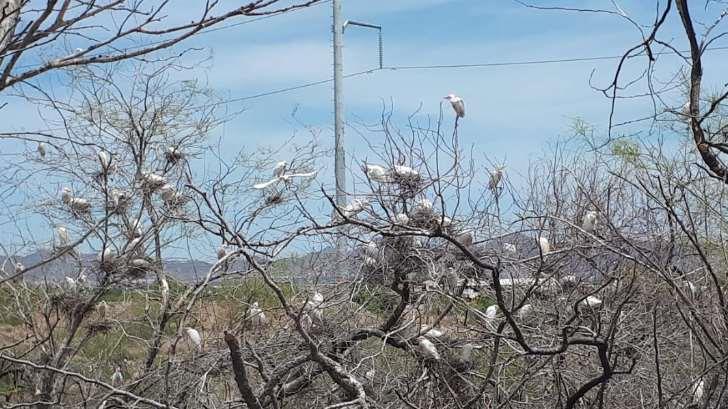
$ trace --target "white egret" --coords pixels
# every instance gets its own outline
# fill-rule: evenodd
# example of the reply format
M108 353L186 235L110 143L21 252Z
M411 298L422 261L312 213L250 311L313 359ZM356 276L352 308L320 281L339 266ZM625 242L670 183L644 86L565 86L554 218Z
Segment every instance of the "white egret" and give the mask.
M596 227L598 219L598 212L594 211L587 211L584 216L582 222L582 229L588 233L592 233Z
M419 177L419 172L412 168L407 166L401 165L395 165L393 168L393 172L394 176L403 179L415 179Z
M98 262L111 262L115 258L115 254L114 250L110 247L107 247L104 249L98 254L97 259Z
M379 165L374 165L366 164L365 167L366 174L369 179L376 182L388 182L390 179L388 172L385 168Z
M351 218L351 217L355 216L363 211L369 206L369 202L364 199L355 199L341 210L342 214L347 218Z
M522 320L527 318L531 313L533 309L532 305L530 304L525 304L519 309L517 313L517 317Z
M25 268L25 266L20 262L16 262L14 266L14 273L17 274L21 273Z
M503 246L503 250L509 253L515 254L516 252L517 254L517 248L515 244L509 243L504 243Z
M77 290L77 283L75 279L71 277L66 276L65 279L66 286L69 291L74 292Z
M104 302L103 299L101 302L97 304L96 309L97 312L100 320L105 320L109 307L105 300Z
M490 175L489 186L490 191L494 191L498 188L503 176L503 167L496 167L496 168Z
M379 254L379 249L376 242L374 241L368 241L364 246L364 253L368 256L373 258L378 256Z
M219 260L225 257L227 254L226 248L223 246L222 246L218 248L216 253L217 255L218 260Z
M111 378L111 385L115 387L118 387L122 385L124 380L123 373L122 375L121 367L117 366Z
M159 188L159 192L164 202L168 204L176 202L176 192L175 187L168 183Z
M101 168L102 175L108 172L110 168L111 162L111 158L110 154L104 151L100 151L97 153L97 157L99 161Z
M443 98L448 100L452 106L452 107L456 114L456 118L463 118L465 115L465 107L463 99L453 94L449 94Z
M44 143L40 142L37 145L37 151L41 159L45 159L46 153L46 148Z
M189 327L184 327L183 330L185 334L189 340L194 346L197 351L200 352L202 351L202 339L200 333L196 329Z
M478 298L479 294L479 292L471 288L467 288L463 290L462 297L471 300Z
M132 268L140 270L150 270L151 268L151 262L146 259L142 258L136 258L131 260L129 264Z
M704 382L701 378L697 383L696 382L692 389L692 400L693 404L700 404L702 400L704 393Z
M249 315L252 325L257 328L261 327L267 324L268 321L266 316L262 309L259 306L258 302L254 302L251 306L249 310Z
M162 298L162 305L166 305L169 298L169 285L165 277L163 276L162 275L160 282L160 286Z
M455 237L456 241L457 241L465 247L469 247L473 245L474 241L474 239L472 231L466 231L459 234Z
M550 246L549 240L545 237L541 236L538 240L539 246L542 254L545 255L549 253L551 249Z
M70 188L64 187L61 194L62 202L68 206L72 211L79 213L85 213L89 212L91 207L89 202L85 199L76 197L74 197Z
M425 198L417 198L415 201L414 205L414 209L415 213L422 214L430 213L431 212L433 208L433 204L432 203L429 199Z
M277 178L281 177L284 173L287 166L287 162L285 161L280 161L278 162L277 162L273 170L273 175L276 179Z
M395 217L395 223L402 225L407 225L409 222L409 217L404 213L398 213Z
M154 191L165 185L167 181L165 177L151 172L143 172L141 175L141 182L143 188L150 192Z
M265 189L271 186L278 184L279 182L283 182L287 183L294 178L310 178L314 177L317 173L317 171L306 172L302 173L285 173L285 162L279 162L279 163L274 170L274 178L266 182L258 183L252 186L255 189ZM278 166L284 164L280 168Z
M110 209L114 210L116 209L123 210L128 204L130 197L129 193L115 188L112 188L109 193L109 204L106 206Z
M491 323L495 320L498 312L498 306L494 304L486 308L485 314L486 322Z
M582 300L581 304L586 306L589 307L594 308L598 307L602 304L602 300L593 295L589 295L583 300Z
M428 325L422 325L420 329L421 335L426 337L433 338L437 338L442 337L445 333L444 331L436 328L431 328L427 330Z
M435 346L431 341L424 337L417 337L418 346L418 350L421 355L426 359L438 361L440 360L440 356Z
M67 228L63 226L58 226L55 230L56 234L56 238L58 247L64 248L69 246L70 244L70 237Z

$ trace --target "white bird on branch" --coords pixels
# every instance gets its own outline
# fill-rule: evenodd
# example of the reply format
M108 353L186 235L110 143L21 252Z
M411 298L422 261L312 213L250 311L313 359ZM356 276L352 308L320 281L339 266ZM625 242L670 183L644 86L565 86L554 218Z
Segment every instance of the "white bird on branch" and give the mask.
M422 325L420 329L421 335L426 337L433 338L437 338L441 337L446 333L442 330L434 328L429 328L431 329L427 330L428 325Z
M89 212L91 207L89 202L85 199L76 197L74 197L70 188L64 187L61 194L62 202L68 206L73 212L81 214Z
M417 179L420 175L418 171L410 167L402 165L395 165L392 172L395 176L401 179Z
M374 241L368 241L363 247L365 248L363 249L365 254L370 257L375 258L379 255L379 249L377 243Z
M44 143L43 142L39 142L37 145L37 151L41 159L45 159L46 153L46 148Z
M503 173L504 167L496 167L496 169L490 174L489 187L490 190L495 192L498 188L503 176Z
M150 192L154 191L165 185L167 181L165 177L151 172L143 172L141 175L141 181L142 187L146 190Z
M287 166L287 162L285 161L278 161L273 170L273 176L277 178L283 175Z
M704 393L704 382L701 378L697 383L696 382L692 389L692 403L695 404L700 404L702 401Z
M167 161L173 164L174 164L183 159L184 158L184 154L180 148L175 146L172 146L168 147L165 153L165 157Z
M70 244L70 237L67 228L63 226L58 226L55 230L56 234L56 238L57 244L59 248L64 248L69 246Z
M262 309L259 306L258 302L254 302L251 306L249 310L249 315L251 322L254 327L259 328L267 324L268 321L266 316Z
M200 352L202 351L202 339L200 333L196 329L189 327L184 327L183 329L186 335L189 340L194 346L197 351Z
M551 250L550 244L548 238L541 236L538 240L539 245L542 255L544 255L548 254Z
M123 373L122 375L121 367L117 366L111 378L111 385L115 387L118 387L122 385L124 380Z
M395 217L395 223L402 225L407 225L409 222L410 221L408 216L404 213L398 213Z
M592 295L588 295L581 303L587 307L594 308L598 307L602 304L602 300Z
M111 162L111 158L110 154L104 151L99 151L97 154L98 159L101 167L101 174L105 174L110 170Z
M494 304L486 308L485 314L485 318L487 323L492 323L496 318L498 310L498 306Z
M424 337L420 337L417 339L418 343L418 351L425 359L437 361L441 359L436 347L431 341Z
M69 291L74 292L77 290L77 282L74 278L66 276L65 279L66 286Z
M97 312L99 316L100 320L105 320L109 307L105 300L104 302L103 299L101 302L97 304L96 309Z
M162 276L160 282L160 287L162 299L162 305L166 305L169 298L169 291L170 291L168 282L164 276Z
M14 266L14 273L17 274L21 273L25 268L25 266L20 262L16 262Z
M431 201L429 199L425 198L419 198L415 200L414 207L414 212L420 214L427 214L431 213L433 209L433 205Z
M365 167L366 174L369 179L376 182L389 182L390 178L388 171L383 167L379 165L374 165L366 164Z
M356 199L341 209L341 213L347 218L350 218L357 215L363 211L369 206L369 202L365 199Z
M456 114L456 118L463 118L465 115L465 107L463 99L453 94L446 95L444 99L448 100L452 106L452 107Z
M511 243L504 243L503 246L503 250L509 253L511 253L513 254L517 253L517 246Z
M598 211L587 211L584 216L582 222L582 229L588 233L592 233L596 227L598 219Z

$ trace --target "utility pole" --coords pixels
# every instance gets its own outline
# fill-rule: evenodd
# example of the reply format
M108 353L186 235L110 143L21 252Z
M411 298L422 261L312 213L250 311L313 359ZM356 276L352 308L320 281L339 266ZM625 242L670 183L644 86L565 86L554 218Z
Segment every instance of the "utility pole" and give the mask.
M344 147L344 115L342 95L343 89L343 63L342 59L343 37L342 9L341 0L333 0L333 25L332 29L333 33L334 73L334 113L335 117L334 121L335 133L335 173L336 195L336 205L340 207L346 206L345 154Z

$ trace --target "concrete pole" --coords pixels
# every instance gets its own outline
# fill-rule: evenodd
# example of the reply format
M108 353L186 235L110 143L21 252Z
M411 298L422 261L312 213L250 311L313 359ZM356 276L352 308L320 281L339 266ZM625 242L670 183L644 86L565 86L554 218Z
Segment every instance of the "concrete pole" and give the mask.
M343 93L343 65L342 56L343 41L342 0L333 0L333 25L332 29L333 33L334 71L334 104L335 148L335 172L336 194L336 202L337 206L342 207L346 205L345 155L344 144L344 113L342 93Z

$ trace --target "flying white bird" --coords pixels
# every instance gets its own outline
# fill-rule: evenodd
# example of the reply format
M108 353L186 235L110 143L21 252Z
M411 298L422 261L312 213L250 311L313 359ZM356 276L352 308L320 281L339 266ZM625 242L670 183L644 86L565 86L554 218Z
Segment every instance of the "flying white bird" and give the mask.
M594 211L589 211L585 213L582 222L582 229L588 233L592 233L596 227L598 219L598 212Z
M56 238L58 247L63 248L68 247L70 244L70 237L67 229L63 226L58 226L55 230L56 234Z
M200 333L196 329L189 327L184 327L183 329L186 335L189 340L194 346L197 351L200 352L202 351L202 339Z
M262 309L259 307L258 302L254 302L251 306L249 310L249 315L251 322L253 326L258 328L266 325L268 321L266 316Z
M549 253L551 249L550 246L549 240L545 237L541 236L538 240L540 249L542 254L545 255Z
M41 159L44 159L46 155L46 148L44 143L40 142L37 145L37 151L40 156Z
M224 258L227 254L226 248L223 246L222 246L217 249L217 256L218 260Z
M117 366L111 378L111 385L115 387L117 387L121 386L124 380L124 379L123 375L121 371L121 367Z
M401 165L395 165L392 172L394 176L403 179L415 179L419 177L419 172L412 168L407 166Z
M306 179L314 177L317 173L317 171L308 172L300 173L285 173L287 163L284 161L278 163L274 169L273 173L274 177L269 181L256 184L252 187L255 189L265 189L269 187L277 184L280 182L288 183L291 179L296 178L301 178Z
M106 301L102 301L96 305L96 310L99 316L100 320L105 320L109 307Z
M440 356L435 346L431 341L424 337L420 337L417 339L418 343L418 350L421 355L426 359L438 361L440 360Z
M151 172L143 172L141 175L141 182L143 187L147 190L151 192L156 190L165 185L167 181L165 177Z
M450 94L444 97L444 99L449 100L456 114L456 118L463 118L465 115L465 107L463 99L453 94Z
M351 218L351 217L355 216L363 211L369 206L369 202L364 199L355 199L341 210L342 214L347 218Z
M490 175L489 186L490 191L494 191L498 188L503 176L503 169L505 169L501 167L497 167Z
M585 299L580 303L588 307L594 308L598 307L602 304L602 300L592 295L585 297Z
M696 382L692 389L692 396L693 394L692 400L693 404L700 404L702 400L704 392L704 382L701 378L697 383Z
M366 164L365 167L366 174L369 179L376 182L388 182L390 179L388 172L385 168L379 165L374 165Z

